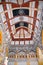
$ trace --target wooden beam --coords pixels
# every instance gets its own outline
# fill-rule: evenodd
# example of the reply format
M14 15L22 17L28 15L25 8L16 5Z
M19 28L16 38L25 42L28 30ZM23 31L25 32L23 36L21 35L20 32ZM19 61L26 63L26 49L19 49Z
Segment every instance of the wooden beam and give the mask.
M31 38L14 38L13 41L26 41L33 40Z

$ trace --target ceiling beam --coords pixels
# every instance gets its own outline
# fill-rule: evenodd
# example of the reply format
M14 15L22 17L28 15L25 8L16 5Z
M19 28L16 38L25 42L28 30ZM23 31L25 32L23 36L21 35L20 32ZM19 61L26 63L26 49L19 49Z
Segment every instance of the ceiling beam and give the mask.
M30 38L16 38L15 40L15 37L13 41L28 41L33 39Z

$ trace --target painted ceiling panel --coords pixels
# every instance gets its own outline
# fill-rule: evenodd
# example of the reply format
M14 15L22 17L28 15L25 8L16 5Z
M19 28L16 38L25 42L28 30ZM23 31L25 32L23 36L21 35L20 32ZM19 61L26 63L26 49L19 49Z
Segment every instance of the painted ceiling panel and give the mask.
M7 38L7 42L4 42L12 45L8 45L9 49L12 49L8 51L10 52L10 51L12 52L8 54L11 55L10 58L13 58L11 57L16 53L22 54L20 55L27 53L25 54L29 53L30 54L29 57L31 55L32 57L32 54L35 55L32 53L30 52L33 51L36 49L37 46L41 47L39 46L43 47L39 44L41 43L41 38L40 40L41 36L40 38L41 28L41 23L42 25L41 20L41 12L42 12L41 8L41 4L38 2L40 1L33 1L35 2L31 1L33 2L27 2L31 0L24 0L24 3L23 2L23 0L8 0L8 2L13 2L13 6L12 4L7 4L6 6L6 3L2 3L5 5L0 5L0 15L0 20L3 25L3 26L5 30L5 32L3 29L4 33L7 32L6 33L3 37L6 35L8 35L4 38L2 38L6 41ZM29 7L27 8L23 8L23 10L21 4L23 3L23 6ZM21 64L22 65L22 61L21 63L18 64L20 65ZM7 10L7 11L5 14L6 8ZM15 14L13 10L15 9ZM23 63L23 65L25 64L26 65L26 63ZM20 8L17 7L18 5L19 7ZM14 8L14 9L11 8L15 7ZM1 12L5 12L3 13L1 13ZM26 57L28 56L27 54ZM40 6L38 5L40 4ZM14 4L15 3L17 4ZM5 11L4 10L5 8Z
M27 9L16 9L11 12L13 12L13 16L17 16L24 15L29 15L29 10Z
M28 17L24 16L19 16L17 17L13 18L15 19L10 20L11 25L21 21L21 18L23 18L22 21L29 22L30 22ZM31 18L30 17L30 19L31 19ZM31 20L31 22L32 22L32 21Z
M23 18L22 21L28 22L28 21L30 22L28 17L25 16L19 16L14 18L14 19L10 20L13 21L13 24L14 24L21 21L21 18ZM11 23L12 23L12 22Z
M7 12L8 13L9 20L8 20L10 23L8 25L10 24L9 28L7 27L6 22L5 22L5 27L7 28L7 30L9 30L11 33L8 33L10 35L12 33L14 35L14 38L24 38L25 37L25 38L31 38L31 34L30 33L32 33L32 32L37 32L38 29L36 27L34 27L34 23L33 23L34 19L37 19L37 18L40 19L41 13L40 13L41 11L38 10L38 12L37 12L37 16L35 16L34 12L35 12L35 9L32 8L35 8L35 2L31 2L29 3L29 7L30 9L25 9L25 8L22 9L22 7L19 7L18 9L15 9L15 13L14 13L14 10L12 9L12 4L8 4L6 5L7 6L7 10L10 10ZM24 23L21 24L21 23L19 25L22 25L23 27L26 26L28 30L28 31L27 31L23 29L23 30L21 30L22 28L20 27L21 29L19 29L19 32L18 31L16 32L16 29L15 28L18 28L19 26L17 27L17 26L15 26L16 24L18 25L17 23L19 22L25 22L26 23L27 22L27 24L26 25ZM5 13L1 14L2 16L1 17L2 17L2 21L4 22L4 21L6 21ZM2 12L3 11L3 6L2 5L0 5L0 12ZM17 2L17 0L9 0L10 2L14 2L18 4ZM38 20L36 20L36 25L35 26L37 26L38 27L39 24ZM24 2L30 1L29 0L24 0ZM34 30L32 29L34 27ZM27 10L29 11L27 12ZM24 13L26 14L24 15ZM12 10L9 9L12 9ZM13 10L13 12L12 11ZM17 14L15 15L15 14ZM28 23L30 23L28 24ZM25 25L23 26L23 25ZM24 4L25 5L25 4ZM14 6L15 7L15 6ZM16 7L17 8L17 7ZM38 9L38 8L37 9ZM16 11L17 10L17 11ZM26 11L25 10L26 10ZM37 11L37 10L36 10ZM28 14L28 15L27 15ZM35 17L34 16L35 16ZM7 23L8 23L8 22ZM31 23L32 23L32 24ZM23 25L22 24L23 24ZM10 29L10 30L9 29ZM8 31L7 31L8 32ZM23 32L24 31L24 32ZM35 35L35 34L34 35Z
M22 27L20 26L28 27L28 23L26 22L20 21L22 22L19 22L15 24L15 28Z

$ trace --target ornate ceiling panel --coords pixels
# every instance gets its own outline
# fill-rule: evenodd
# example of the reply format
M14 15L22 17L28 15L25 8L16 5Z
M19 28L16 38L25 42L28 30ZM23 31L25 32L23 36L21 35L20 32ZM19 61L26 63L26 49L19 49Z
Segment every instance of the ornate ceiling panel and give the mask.
M27 2L30 0L23 0L25 1L21 0L20 1L20 2L18 1L20 0L8 0L10 1L5 0L8 1L4 3L4 1L0 6L0 12L2 19L3 22L5 26L7 35L8 35L8 39L11 38L13 42L14 41L18 41L22 40L20 41L25 40L31 41L33 38L34 36L36 39L35 35L36 37L36 33L38 29L39 21L40 23L40 18L41 12L40 14L41 10L40 8L39 10L39 2L37 1ZM20 3L21 1L22 3L23 4L19 6L18 4ZM18 32L19 30L19 34ZM16 38L17 36L17 40ZM12 2L13 2L13 3L12 4ZM15 3L16 3L16 4L15 5ZM25 3L25 4L24 5L24 3ZM35 33L35 31L36 31L36 32ZM21 40L21 38L22 38L22 39Z

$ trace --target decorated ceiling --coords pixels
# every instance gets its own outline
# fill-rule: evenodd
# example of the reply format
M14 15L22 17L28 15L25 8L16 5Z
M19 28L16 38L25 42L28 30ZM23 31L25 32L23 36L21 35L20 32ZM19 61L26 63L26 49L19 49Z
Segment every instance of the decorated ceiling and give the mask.
M9 40L14 41L14 43L15 45L17 41L17 44L24 44L22 45L29 44L34 44L36 39L36 41L38 41L38 37L40 37L40 26L39 26L41 22L40 19L41 19L41 15L42 7L41 9L42 5L40 5L40 1L36 0L38 1L32 0L0 0L1 1L0 4L0 24L2 22L5 28L5 31L7 36L6 40L7 38L7 42ZM39 34L37 34L38 32L39 30Z

